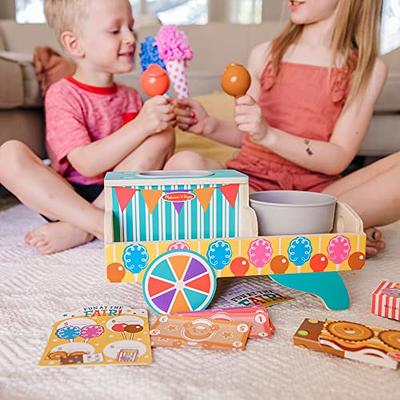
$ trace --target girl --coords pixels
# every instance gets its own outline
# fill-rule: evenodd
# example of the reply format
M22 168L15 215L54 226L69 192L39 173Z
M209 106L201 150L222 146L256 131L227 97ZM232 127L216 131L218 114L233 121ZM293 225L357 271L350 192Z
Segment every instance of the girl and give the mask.
M353 207L362 218L368 236L367 253L370 257L385 247L380 232L374 226L388 224L400 218L399 200L400 196L400 154L394 154L345 177L340 176L357 153L365 135L377 100L383 87L388 69L378 57L377 31L381 7L381 0L290 0L291 20L282 33L271 42L259 45L251 51L248 67L252 77L252 84L246 96L237 99L235 110L235 126L209 116L201 105L192 99L182 100L177 111L178 124L181 128L233 146L241 148L239 155L227 163L227 167L236 169L248 175L251 188L256 191L277 189L314 191L328 193ZM201 169L215 167L215 163L188 152L176 155L173 168L180 168L184 164Z

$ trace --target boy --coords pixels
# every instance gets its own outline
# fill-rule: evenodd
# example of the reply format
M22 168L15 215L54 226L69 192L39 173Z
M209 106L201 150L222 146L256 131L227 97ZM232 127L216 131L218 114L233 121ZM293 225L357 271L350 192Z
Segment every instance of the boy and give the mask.
M135 89L117 85L113 81L114 73L125 73L132 70L135 45L133 30L134 22L128 0L45 0L45 13L49 24L55 31L60 42L77 66L74 76L55 83L47 92L45 101L46 119L46 144L53 167L48 167L22 143L11 140L0 147L0 182L26 205L41 214L52 223L46 224L28 233L25 238L26 243L35 247L43 254L50 254L86 243L96 237L102 240L104 211L103 180L105 172L111 170L132 170L163 169L174 150L174 130L175 116L172 106L166 98L157 96L143 103Z

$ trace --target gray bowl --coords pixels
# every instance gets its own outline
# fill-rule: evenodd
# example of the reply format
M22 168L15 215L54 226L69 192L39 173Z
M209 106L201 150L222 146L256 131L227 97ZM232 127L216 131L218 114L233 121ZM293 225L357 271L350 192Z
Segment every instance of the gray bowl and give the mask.
M259 229L259 235L265 236L297 234L307 234L328 233L332 231L334 219L336 202L336 198L332 196L324 194L312 192L294 191L264 191L250 194L250 205L255 211L257 216Z

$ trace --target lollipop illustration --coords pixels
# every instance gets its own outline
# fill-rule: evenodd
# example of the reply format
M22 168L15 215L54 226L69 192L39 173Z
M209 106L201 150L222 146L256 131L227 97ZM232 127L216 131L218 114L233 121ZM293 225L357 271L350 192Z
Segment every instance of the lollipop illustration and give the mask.
M145 247L136 243L126 247L123 254L123 260L125 269L129 271L134 274L139 274L142 270L146 268L149 257L148 253Z
M292 240L289 245L288 252L289 260L297 266L300 272L303 265L311 258L312 250L312 245L309 239L303 236L299 236Z
M114 263L109 264L107 267L107 277L110 282L112 282L116 283L121 282L125 275L125 270L123 266L119 263L114 262Z
M226 242L222 240L218 240L209 245L207 253L207 258L209 262L213 267L215 269L219 271L225 268L225 266L229 264L231 260L232 255L232 251L230 245Z
M70 340L70 342L74 342L72 341L77 337L79 337L81 332L81 328L77 326L67 326L57 329L56 334L57 337L61 339Z
M89 326L84 326L81 330L80 336L85 339L85 343L89 340L91 339L102 335L104 331L104 329L102 326L96 325L87 325Z
M126 340L126 336L124 332L125 332L125 327L128 325L125 323L120 323L112 326L111 328L113 331L121 333L121 334L124 340L125 338Z
M166 25L161 27L155 39L156 44L158 48L158 52L161 60L165 63L166 67L178 98L185 98L189 97L186 69L187 62L193 58L193 52L191 47L189 46L187 37L184 32L178 31L176 26L172 25Z
M142 331L143 329L143 325L139 324L131 324L125 326L124 331L130 333L130 337L129 340L132 340L134 336L134 334Z
M272 254L272 250L271 243L267 240L261 238L253 241L250 245L248 252L249 258L251 263L258 269L260 274L262 268L269 263Z
M247 259L242 257L236 257L232 262L230 266L230 268L232 272L235 276L245 276L248 271L250 267L250 265Z
M190 250L189 246L186 243L178 241L173 243L168 247L168 251L179 250Z
M346 260L348 259L351 249L350 241L346 236L338 235L331 239L328 246L328 257L336 266L336 270L339 270L340 265Z

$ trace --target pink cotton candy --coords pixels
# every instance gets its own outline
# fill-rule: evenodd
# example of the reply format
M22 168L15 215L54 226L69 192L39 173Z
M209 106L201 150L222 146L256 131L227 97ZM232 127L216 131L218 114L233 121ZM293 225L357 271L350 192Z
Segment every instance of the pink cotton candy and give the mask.
M178 31L176 25L165 25L160 28L158 33L156 37L156 42L160 58L165 62L172 61L187 61L191 60L193 56L193 52L191 47L189 46L187 37L184 32Z

